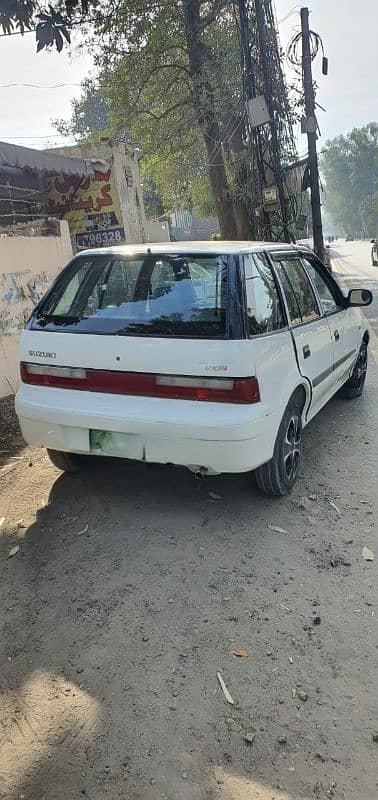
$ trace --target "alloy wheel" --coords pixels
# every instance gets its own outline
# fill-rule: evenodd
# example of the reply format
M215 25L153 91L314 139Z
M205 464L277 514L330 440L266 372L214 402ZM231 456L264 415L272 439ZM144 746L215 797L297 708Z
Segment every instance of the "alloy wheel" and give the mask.
M360 349L355 371L356 384L357 388L360 388L364 381L366 376L367 368L367 348L364 344Z
M295 478L298 469L300 458L300 446L302 435L302 427L300 415L294 415L290 418L285 437L283 452L285 470L287 478L291 481Z

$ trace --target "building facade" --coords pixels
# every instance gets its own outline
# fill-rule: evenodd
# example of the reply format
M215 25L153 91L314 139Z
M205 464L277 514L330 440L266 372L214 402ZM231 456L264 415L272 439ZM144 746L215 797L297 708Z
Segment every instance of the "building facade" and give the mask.
M46 213L50 216L67 220L70 230L74 250L125 243L130 244L149 241L148 226L145 214L138 162L135 152L124 144L107 141L57 148L48 152L72 158L77 158L88 162L90 174L79 179L74 175L51 174L46 176L45 183Z

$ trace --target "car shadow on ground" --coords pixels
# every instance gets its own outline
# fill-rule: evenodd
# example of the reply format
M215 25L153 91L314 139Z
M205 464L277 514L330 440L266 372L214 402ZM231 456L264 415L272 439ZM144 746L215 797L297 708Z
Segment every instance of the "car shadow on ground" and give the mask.
M306 433L303 474L293 497L277 500L260 496L251 476L224 476L198 481L186 470L114 460L94 460L82 474L59 476L52 486L47 505L39 509L36 521L26 532L19 554L3 563L4 577L2 593L3 624L1 669L7 740L0 793L9 800L50 800L86 796L93 799L127 797L133 800L203 800L259 797L280 800L308 797L316 775L329 787L323 762L308 767L308 781L291 775L291 753L300 745L302 733L291 732L288 743L277 741L288 728L283 723L280 701L288 679L282 674L282 689L272 690L272 663L265 653L276 636L274 588L291 580L286 563L295 564L296 538L267 539L267 524L275 522L294 533L293 504L309 487L314 491L314 469L322 468L315 487L326 486L334 474L333 451L358 427L364 428L365 399L357 406L336 399L317 417ZM230 656L230 646L242 646L253 631L254 675L262 691L251 690L250 664ZM242 703L234 707L227 706L215 679L219 667ZM5 553L15 540L5 529L1 538ZM244 737L251 730L258 735L253 748Z

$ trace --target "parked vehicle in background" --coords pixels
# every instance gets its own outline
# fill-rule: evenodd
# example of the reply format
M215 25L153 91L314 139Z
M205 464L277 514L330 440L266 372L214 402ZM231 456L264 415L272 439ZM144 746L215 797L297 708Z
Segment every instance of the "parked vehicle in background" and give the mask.
M373 246L371 252L372 267L373 266L378 266L378 239L372 239L371 242Z
M354 236L350 235L347 235L345 240L346 242L353 241L354 241Z
M199 474L254 471L259 488L267 494L284 495L291 491L297 477L302 449L302 429L340 388L346 397L358 397L363 391L367 366L368 328L358 308L372 302L371 291L352 289L347 297L318 258L308 249L289 245L217 241L126 246L86 251L76 256L60 274L34 310L21 339L21 386L15 402L24 438L33 446L45 446L54 465L70 472L83 464L82 455L116 456L143 461L184 465Z

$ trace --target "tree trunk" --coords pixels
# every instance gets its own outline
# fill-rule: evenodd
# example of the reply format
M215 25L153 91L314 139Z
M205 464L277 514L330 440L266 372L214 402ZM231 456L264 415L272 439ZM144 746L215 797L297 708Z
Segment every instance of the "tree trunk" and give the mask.
M220 144L215 145L214 139L219 142L220 138L220 131L215 119L211 127L211 133L209 136L209 123L205 132L201 127L207 151L209 165L208 167L210 183L214 199L222 238L232 240L238 238L233 205L230 196L230 192L225 168L223 152Z
M252 226L250 215L245 203L242 199L234 198L234 211L237 233L237 238L240 240L250 240L255 238L255 233Z
M200 14L200 0L184 0L183 5L185 32L192 90L193 106L196 111L197 120L204 139L208 160L208 171L222 238L229 239L237 239L237 232L233 204L231 199L222 146L220 128L216 113L214 93L210 76L211 70L207 61L206 48L202 40L202 34Z
M251 212L252 202L248 202L248 199L252 200L252 193L253 189L251 181L251 176L245 162L246 155L243 140L243 126L237 118L234 118L233 125L233 132L229 144L229 162L230 168L234 174L234 210L237 232L237 238L243 240L253 240L256 236L256 232L255 219ZM232 115L232 109L226 117L229 120ZM244 197L237 194L243 192Z

